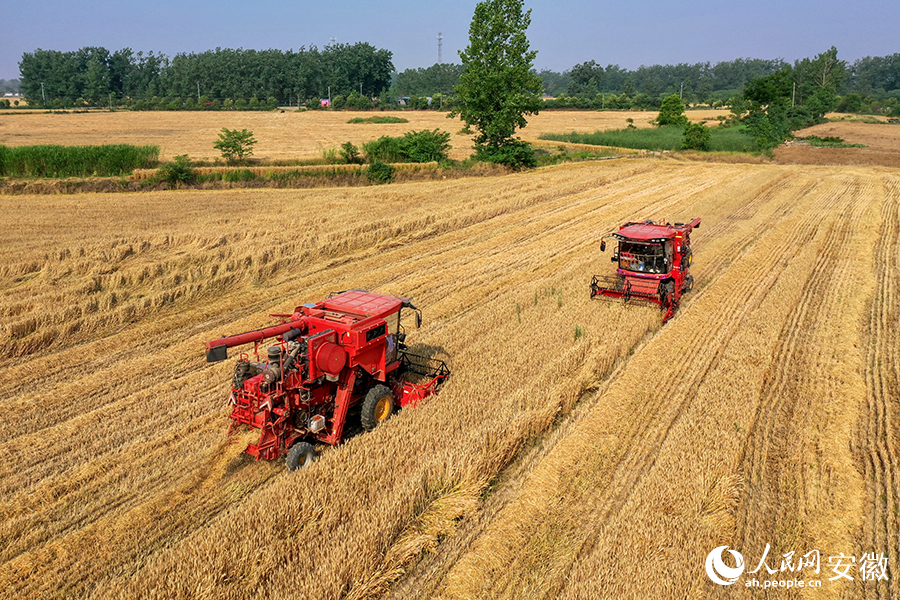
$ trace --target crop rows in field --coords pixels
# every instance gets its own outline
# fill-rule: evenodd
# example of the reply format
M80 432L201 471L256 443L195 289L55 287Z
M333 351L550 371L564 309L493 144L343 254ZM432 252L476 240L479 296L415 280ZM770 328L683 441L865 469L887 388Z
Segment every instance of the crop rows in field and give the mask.
M502 597L714 594L702 571L703 557L715 545L743 546L751 556L769 540L781 550L817 544L848 553L870 545L892 552L897 523L890 393L898 379L880 360L892 338L894 271L883 266L896 256L897 180L871 171L643 161L560 167L500 178L347 190L194 192L52 198L40 214L28 211L28 198L0 198L1 207L25 224L6 244L0 317L7 333L2 343L0 584L27 597L58 593L81 597ZM449 358L453 375L441 394L419 409L404 411L379 429L330 450L308 471L286 474L281 465L246 461L241 442L223 439L229 365L203 364L203 341L267 324L266 314L355 287L414 298L427 323L409 337L415 348ZM587 281L610 266L596 239L623 221L649 218L685 220L704 218L694 236L696 285L676 319L660 329L658 311L588 300ZM876 511L866 506L887 491ZM839 511L848 528L833 526Z

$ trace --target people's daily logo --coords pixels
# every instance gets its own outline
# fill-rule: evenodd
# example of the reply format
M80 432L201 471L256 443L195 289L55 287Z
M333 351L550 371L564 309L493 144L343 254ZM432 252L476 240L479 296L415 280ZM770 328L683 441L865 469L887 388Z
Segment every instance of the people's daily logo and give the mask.
M737 580L744 571L745 567L743 556L737 551L728 549L728 546L719 546L712 550L707 556L705 565L707 574L712 581L720 585L730 585L736 582ZM726 565L723 559L723 554L726 549L736 562L736 566L732 567Z

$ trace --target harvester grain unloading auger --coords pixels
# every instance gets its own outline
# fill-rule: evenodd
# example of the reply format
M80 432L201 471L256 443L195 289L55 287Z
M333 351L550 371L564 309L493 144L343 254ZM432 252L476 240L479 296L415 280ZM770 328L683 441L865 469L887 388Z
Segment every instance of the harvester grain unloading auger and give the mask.
M682 294L690 291L693 287L693 278L690 273L692 258L690 234L693 229L699 228L701 219L697 218L688 223L662 224L651 221L625 223L618 231L601 236L600 251L606 250L606 239L611 238L617 241L619 245L611 260L617 263L616 276L594 276L591 282L591 298L620 298L626 303L633 301L655 303L664 311L663 323L669 320L678 308Z
M229 432L241 425L260 431L260 439L244 450L257 459L275 459L285 453L288 470L310 465L316 456L313 441L334 445L341 443L350 408L360 407L360 425L369 431L389 418L397 407L415 406L434 393L451 374L444 361L409 353L405 343L406 335L401 324L401 311L405 308L414 311L417 328L421 325L422 313L407 299L390 297L358 289L330 295L325 301L298 306L292 314L270 315L281 320L279 325L214 340L206 344L207 363L227 359L227 348L252 343L255 360L243 352L236 364L229 397L232 408ZM273 337L276 342L268 348L265 362L259 358L260 343Z

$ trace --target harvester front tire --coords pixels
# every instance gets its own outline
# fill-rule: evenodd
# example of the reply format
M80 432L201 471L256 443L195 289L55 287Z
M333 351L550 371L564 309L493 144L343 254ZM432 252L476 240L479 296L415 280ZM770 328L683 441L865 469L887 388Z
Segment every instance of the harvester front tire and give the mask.
M394 410L394 399L390 389L383 385L377 385L368 391L362 405L361 414L361 422L364 430L371 431L381 423L387 420L392 414Z
M305 468L309 466L316 460L317 456L315 449L312 444L305 442L299 442L290 448L286 457L286 466L289 471L294 471L301 468Z
M694 280L692 276L688 276L685 280L683 286L683 293L686 293L692 291L694 283Z

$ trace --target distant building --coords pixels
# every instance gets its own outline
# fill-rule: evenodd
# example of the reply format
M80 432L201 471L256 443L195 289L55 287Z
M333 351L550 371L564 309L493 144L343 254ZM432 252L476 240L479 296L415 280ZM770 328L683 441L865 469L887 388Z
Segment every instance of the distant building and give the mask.
M321 107L331 107L331 101L330 99L324 98L325 99L320 99Z

